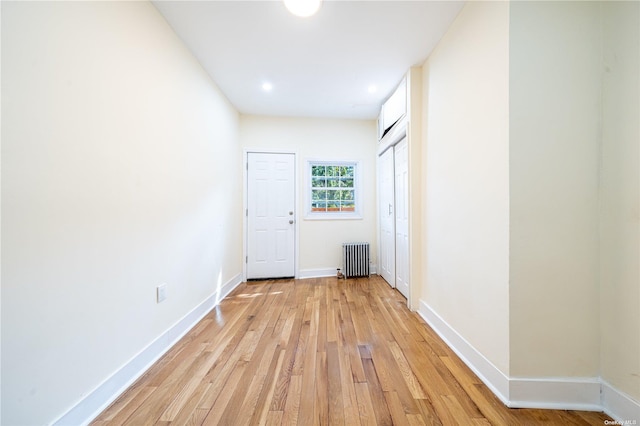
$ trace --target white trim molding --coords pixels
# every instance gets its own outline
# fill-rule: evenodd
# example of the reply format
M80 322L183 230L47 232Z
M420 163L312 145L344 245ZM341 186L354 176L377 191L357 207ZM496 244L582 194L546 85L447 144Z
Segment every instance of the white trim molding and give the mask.
M617 389L603 379L601 385L602 386L601 395L602 398L601 407L605 413L621 424L632 424L624 422L636 422L634 423L640 425L640 402L632 399L631 397Z
M601 411L600 398L600 381L598 377L578 378L509 378L509 408L534 408L589 411Z
M337 267L332 268L307 269L299 270L299 279L326 277L337 276ZM377 274L376 264L371 263L369 271L371 276Z
M420 300L418 313L426 322L503 403L510 408L528 408L597 411L603 411L621 424L629 424L634 421L640 425L640 403L617 389L599 377L545 377L541 378L509 377L504 374L475 348L424 301Z
M301 269L299 272L299 279L326 277L337 276L337 268L320 268L318 269Z
M94 419L142 375L204 317L225 297L242 282L242 274L237 274L223 285L219 290L213 293L136 355L102 383L57 420L52 423L55 425L87 425Z
M509 406L509 378L476 349L430 307L421 299L418 313L427 323L461 359L491 390L505 405Z

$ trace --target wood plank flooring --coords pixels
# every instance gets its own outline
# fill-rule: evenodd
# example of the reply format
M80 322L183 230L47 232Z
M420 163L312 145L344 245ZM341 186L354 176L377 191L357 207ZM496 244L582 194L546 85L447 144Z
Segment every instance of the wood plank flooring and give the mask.
M506 408L418 316L407 309L405 299L376 275L368 279L339 280L335 278L267 281L241 284L149 370L94 421L93 425L443 425L601 425L610 418L601 413Z

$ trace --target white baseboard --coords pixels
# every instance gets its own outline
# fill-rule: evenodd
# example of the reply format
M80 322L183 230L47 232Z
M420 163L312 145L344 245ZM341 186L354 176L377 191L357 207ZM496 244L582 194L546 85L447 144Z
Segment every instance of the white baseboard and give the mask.
M419 314L462 360L492 391L509 408L529 408L598 411L603 411L622 424L626 421L635 421L640 425L640 404L599 377L575 378L564 377L558 378L530 378L508 377L499 370L430 307L424 301L420 300Z
M513 408L534 408L591 411L602 411L600 396L601 383L598 377L582 378L513 378L509 378L509 400L508 407Z
M336 276L337 272L337 268L330 268L310 269L300 270L298 277L300 279L312 278L327 277Z
M298 275L298 279L300 279L326 277L336 276L337 272L337 267L332 267L334 268L330 268L310 269L300 270ZM377 274L376 267L373 263L370 267L370 274Z
M243 282L242 275L243 274L239 273L226 282L221 288L219 292L214 293L211 297L214 297L215 303L210 310L214 307L218 305L221 300L223 299L240 284Z
M421 299L418 313L447 344L465 363L491 390L505 405L509 405L509 378L478 351L430 307Z
M632 422L635 420L635 424L640 425L640 402L634 400L629 396L613 387L611 384L603 380L602 383L602 408L605 413L621 424L634 424L632 423L625 423L625 421Z
M212 294L135 356L100 385L52 424L59 426L67 426L86 425L96 417L105 409L123 392L140 377L181 338L189 331L227 295L242 282L242 277L239 273L222 286L220 290Z

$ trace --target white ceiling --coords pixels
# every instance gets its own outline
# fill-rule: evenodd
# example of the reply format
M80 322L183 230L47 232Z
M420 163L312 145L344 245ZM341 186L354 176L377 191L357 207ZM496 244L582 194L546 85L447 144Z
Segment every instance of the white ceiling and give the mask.
M377 117L381 104L391 93L408 69L423 62L461 9L463 1L325 1L317 14L309 18L301 18L291 15L280 1L157 1L153 3L197 58L230 101L241 113L263 115L372 119ZM270 93L261 88L265 81L274 85ZM379 89L373 95L367 89L373 84Z

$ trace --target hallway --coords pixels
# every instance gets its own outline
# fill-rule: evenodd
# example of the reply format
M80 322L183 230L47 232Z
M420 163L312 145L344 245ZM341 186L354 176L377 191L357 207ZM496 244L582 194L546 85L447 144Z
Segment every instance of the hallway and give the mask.
M308 425L316 424L447 425L528 425L541 424L602 425L609 417L601 413L519 409L507 409L421 319L405 307L405 299L374 274L370 279L339 280L332 278L251 282L241 284L182 339L141 378L94 421L94 425L118 424L237 425L259 424Z

